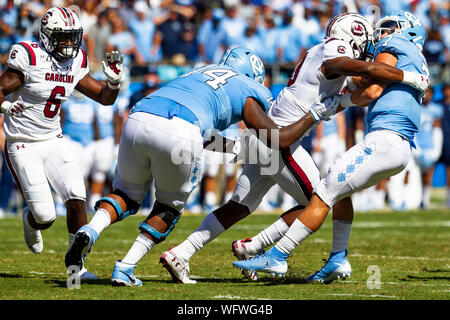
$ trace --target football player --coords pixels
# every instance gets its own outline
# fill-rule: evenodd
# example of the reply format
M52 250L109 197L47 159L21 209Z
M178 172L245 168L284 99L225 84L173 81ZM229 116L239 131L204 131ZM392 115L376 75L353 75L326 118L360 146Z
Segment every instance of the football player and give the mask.
M255 210L263 197L276 182L296 200L299 205L285 213L272 225L253 238L234 242L231 249L239 259L245 259L255 255L263 248L280 239L296 219L300 208L306 206L313 193L313 189L319 183L320 174L310 155L301 146L301 141L297 141L290 146L273 153L271 160L280 163L279 170L274 174L264 174L264 169L257 164L245 164L231 200L226 204L208 215L194 233L178 246L167 251L161 257L161 261L177 281L184 283L193 283L188 274L190 258L200 249L235 223L248 215ZM304 59L299 63L287 85L278 96L268 113L269 117L280 127L285 127L309 113L314 113L315 105L321 101L336 96L348 85L347 76L369 76L380 80L410 83L416 82L423 90L428 84L419 84L421 75L402 71L381 63L363 61L370 56L373 30L370 25L360 14L344 14L335 17L329 23L325 39L319 44L310 49ZM348 225L342 218L346 212L353 210L350 198L346 198L335 205L333 219L340 225ZM253 272L244 272L245 276L255 280L257 275ZM257 141L253 139L250 144L257 145Z
M0 77L0 111L5 114L4 128L7 142L5 149L9 168L14 177L27 204L23 214L24 237L27 245L33 253L40 253L44 249L41 231L50 227L55 220L55 210L50 185L61 196L67 209L67 225L70 246L78 229L87 222L85 198L86 194L84 182L75 156L65 143L61 133L60 118L60 109L63 102L67 100L75 89L93 100L106 105L113 104L119 91L119 84L122 73L122 59L118 52L107 53L102 69L108 78L108 82L99 82L90 76L87 55L81 48L83 30L77 16L69 9L62 7L54 7L45 12L40 22L39 42L26 41L15 44L11 47L6 70ZM81 269L80 277L96 277Z
M123 259L116 262L112 276L112 285L141 286L142 282L133 274L139 260L155 245L164 241L171 232L180 218L187 199L203 175L203 149L205 136L208 149L216 145L211 136L211 130L221 131L242 119L247 127L257 130L273 130L277 133L278 141L271 141L271 134L267 134L267 144L278 143L281 148L286 148L300 138L315 120L311 115L305 119L278 130L277 126L266 114L272 100L271 92L264 86L265 70L263 63L254 53L245 48L238 47L226 52L219 64L207 65L196 69L171 81L163 87L139 101L132 109L124 127L119 147L118 162L113 183L113 192L102 198L96 204L96 212L89 224L84 226L77 232L74 243L66 255L66 266L75 265L82 269L85 258L102 231L111 224L124 219L137 212L150 184L154 179L156 201L150 214L139 226L140 233L128 253ZM327 116L327 110L317 109L319 116Z
M281 239L268 251L249 260L232 262L235 267L256 272L260 271L284 277L288 268L286 260L299 244L320 228L329 210L342 199L348 198L352 193L369 187L403 170L409 161L414 138L420 123L420 103L424 93L403 83L374 82L358 89L354 92L343 96L339 99L342 107L355 105L362 106L369 104L367 117L368 131L363 140L348 150L331 166L328 174L314 189L314 193L305 210L297 210L299 215ZM397 10L377 23L374 38L376 44L375 53L375 61L397 67L403 71L421 73L424 77L428 76L427 62L421 52L426 35L424 27L416 17L408 12ZM353 212L350 206L341 219L347 223L339 225L333 220L333 243L329 258L321 269L306 279L307 282L329 283L337 279L351 276L351 267L347 258L347 250Z

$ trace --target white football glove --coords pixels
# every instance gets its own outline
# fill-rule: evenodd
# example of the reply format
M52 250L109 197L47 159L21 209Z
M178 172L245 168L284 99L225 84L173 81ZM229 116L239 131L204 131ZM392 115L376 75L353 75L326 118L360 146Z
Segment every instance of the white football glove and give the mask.
M403 71L403 78L402 82L411 86L417 89L421 92L421 96L424 96L426 93L430 84L429 78L425 75L418 73L413 72Z
M118 51L113 51L110 53L106 53L106 60L103 60L102 63L103 71L108 79L108 84L110 88L115 89L119 88L120 83L122 76L123 62L124 56L120 55Z
M324 120L326 121L330 120L330 116L335 115L336 111L339 106L339 98L338 96L334 96L326 99L322 102L317 103L312 106L309 112L313 117L316 121Z
M1 112L10 116L17 116L23 113L25 110L33 107L33 105L24 103L19 96L19 99L14 102L4 101L0 106L0 112Z

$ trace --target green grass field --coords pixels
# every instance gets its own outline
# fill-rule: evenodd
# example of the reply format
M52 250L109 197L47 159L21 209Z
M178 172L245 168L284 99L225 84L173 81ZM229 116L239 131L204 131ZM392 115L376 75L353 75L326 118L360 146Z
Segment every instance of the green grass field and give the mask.
M159 257L162 252L184 240L201 222L204 216L187 215L182 218L167 241L155 247L145 256L136 269L136 273L144 283L143 288L111 287L110 277L115 260L123 258L138 233L137 225L144 218L137 216L131 217L109 228L103 233L88 257L86 267L100 277L99 281L81 284L81 289L67 290L64 257L68 243L64 218L58 218L51 228L43 232L44 242L44 252L38 255L32 254L24 244L21 218L7 218L0 220L0 299L27 300L45 299L58 300L97 299L188 300L295 299L384 299L391 300L414 299L450 299L450 210L437 209L428 211L365 213L356 213L349 245L349 260L353 269L352 277L344 281L338 281L328 285L302 284L302 280L323 265L322 259L327 258L331 244L332 227L330 216L319 231L300 245L289 259L289 270L285 281L276 281L267 276L261 276L259 282L251 282L243 278L238 270L231 266L235 259L231 252L231 241L254 235L276 219L277 215L253 215L234 226L208 245L191 259L191 276L199 282L194 285L182 285L172 282L169 275L159 262ZM371 266L378 266L381 278L375 284L372 280Z

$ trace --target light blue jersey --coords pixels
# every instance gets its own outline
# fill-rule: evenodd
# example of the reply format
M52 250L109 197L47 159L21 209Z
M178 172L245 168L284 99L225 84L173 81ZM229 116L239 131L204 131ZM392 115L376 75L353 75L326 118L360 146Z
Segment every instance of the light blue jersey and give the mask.
M224 65L217 65L213 64L196 69L173 80L163 87L141 100L132 108L131 113L140 112L145 112L169 118L176 116L195 124L199 126L203 134L214 129L221 131L242 120L242 111L247 98L251 97L258 101L264 111L267 111L273 98L269 90L259 83L234 69Z
M64 112L63 134L68 135L71 139L80 143L85 146L92 142L94 139L94 129L93 125L94 117L94 104L92 100L84 96L71 95L73 96L62 105Z
M367 118L369 132L376 130L389 130L399 133L413 144L414 137L420 126L420 115L421 109L419 91L405 84L399 83L389 83L385 88L381 96L370 103ZM422 54L416 46L401 34L395 33L381 39L375 49L375 56L383 52L387 52L396 56L398 60L396 66L401 70L420 73L427 75L428 71L426 60Z
M128 89L124 91L121 91L117 97L115 103L112 105L107 105L107 106L100 104L95 104L95 113L97 124L99 131L99 139L105 139L110 137L114 137L115 132L114 123L114 116L117 111L121 116L129 105L130 92Z
M420 127L418 132L416 136L416 143L421 150L424 151L429 150L434 148L433 130L435 121L441 119L443 115L443 110L442 105L433 102L429 102L428 105L422 107L421 112L421 116Z

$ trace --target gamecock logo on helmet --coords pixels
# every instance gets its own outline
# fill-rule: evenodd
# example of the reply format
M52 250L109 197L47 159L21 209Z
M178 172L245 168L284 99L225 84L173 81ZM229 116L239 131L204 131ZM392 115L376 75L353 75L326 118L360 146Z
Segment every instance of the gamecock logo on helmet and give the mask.
M364 33L364 27L362 23L358 21L353 21L351 28L352 33L357 36L362 36Z
M44 25L48 24L48 20L51 15L52 17L52 12L50 11L48 12L44 15L44 16L41 21L42 25Z

